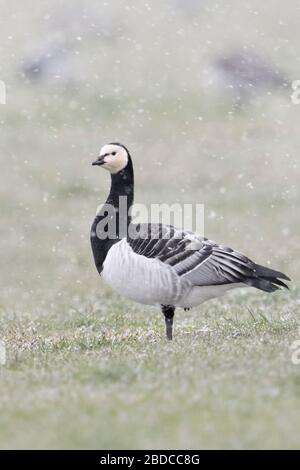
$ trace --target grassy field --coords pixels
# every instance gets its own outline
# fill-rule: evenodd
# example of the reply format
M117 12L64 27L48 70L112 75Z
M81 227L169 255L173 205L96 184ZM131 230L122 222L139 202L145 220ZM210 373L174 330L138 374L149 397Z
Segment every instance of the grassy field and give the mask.
M226 2L219 16L217 7L195 12L196 22L179 9L171 16L157 1L150 12L133 2L115 2L108 15L117 35L73 33L81 37L78 57L86 76L71 86L27 82L19 72L25 49L38 41L57 1L26 9L13 0L8 5L1 2L6 20L1 33L2 67L0 77L7 85L7 105L0 105L1 223L0 338L6 345L7 363L0 367L0 448L300 448L300 366L292 364L292 342L300 338L299 241L299 160L300 142L299 125L300 107L290 103L290 90L259 96L242 110L234 110L224 95L211 93L201 85L201 74L214 54L245 41L264 51L294 79L299 79L297 2L288 11L278 0L268 1L268 9L255 0L247 14L237 1ZM176 312L174 342L165 341L164 321L159 310L122 300L105 286L94 269L89 243L89 229L97 206L105 200L109 184L109 175L90 165L103 142L119 140L131 149L136 171L136 202L149 204L160 202L192 202L205 204L205 235L244 252L257 261L283 271L292 277L291 290L268 295L251 289L237 291L187 312ZM233 7L236 27L221 22Z

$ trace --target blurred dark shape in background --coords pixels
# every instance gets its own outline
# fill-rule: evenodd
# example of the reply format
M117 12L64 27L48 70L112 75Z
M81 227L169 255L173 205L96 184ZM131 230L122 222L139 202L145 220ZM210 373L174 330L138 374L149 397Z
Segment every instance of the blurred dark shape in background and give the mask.
M190 17L193 16L193 17L199 13L199 9L203 8L203 0L173 0L175 1L175 5L186 15Z
M81 44L90 40L94 47L90 54L90 60L93 60L99 40L113 41L115 37L115 26L117 22L118 14L113 11L108 12L104 15L96 8L90 5L83 7L68 5L54 8L48 15L47 28L43 37L36 41L37 46L30 47L28 51L24 53L24 57L21 69L21 73L25 78L33 83L51 84L58 83L61 85L67 85L81 81L85 76L80 57Z
M222 88L231 94L235 105L238 106L248 102L252 98L267 91L271 93L273 89L280 89L288 86L289 82L286 76L263 57L252 51L239 51L229 54L217 59L214 64L214 69L217 83L219 88Z
M39 47L29 53L25 58L23 64L22 71L24 75L28 80L38 82L51 82L60 81L65 83L67 82L74 81L76 77L73 57L74 51L62 35L56 35L56 36L48 39Z

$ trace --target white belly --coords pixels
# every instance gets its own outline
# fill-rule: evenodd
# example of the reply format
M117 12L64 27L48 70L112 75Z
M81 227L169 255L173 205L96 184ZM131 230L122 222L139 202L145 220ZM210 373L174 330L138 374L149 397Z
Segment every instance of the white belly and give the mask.
M208 286L196 286L191 289L180 301L178 305L179 307L183 307L190 308L199 305L204 302L213 298L221 296L229 290L240 287L248 287L243 283L235 283L231 284L220 285Z
M108 285L122 296L144 304L155 305L176 305L180 300L190 289L190 284L179 278L170 266L166 265L157 259L150 259L134 253L125 238L119 242L112 246L108 253L103 266L102 276Z

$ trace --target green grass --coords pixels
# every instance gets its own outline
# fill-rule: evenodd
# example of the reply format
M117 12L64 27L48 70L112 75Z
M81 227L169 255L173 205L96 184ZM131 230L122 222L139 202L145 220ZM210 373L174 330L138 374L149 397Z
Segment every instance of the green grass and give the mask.
M0 50L3 55L1 77L8 85L7 105L0 107L1 223L0 227L1 255L0 340L6 344L7 363L0 368L0 448L299 448L300 396L300 367L291 362L293 340L299 339L299 230L299 156L300 146L299 119L300 107L291 104L289 91L259 97L242 111L234 112L226 97L202 86L203 74L214 56L239 44L249 42L289 72L291 78L298 79L298 24L290 9L277 0L266 7L253 0L251 12L246 14L243 4L235 1L203 10L194 22L180 13L170 14L168 3L154 5L151 14L142 6L127 10L127 2L113 2L106 7L117 25L115 37L82 35L79 58L81 68L89 78L72 87L27 84L18 73L25 49L47 35L44 16L51 10L47 2L24 10L13 0L4 7ZM116 296L101 281L94 267L89 242L89 228L97 206L105 200L109 182L108 175L90 165L104 141L122 141L133 153L136 177L136 202L148 204L162 202L205 203L205 236L244 252L258 262L286 272L293 280L290 290L269 295L249 289L232 293L187 312L176 312L174 342L166 342L164 321L158 309L137 305ZM143 46L141 54L127 44L127 36ZM229 13L233 21L219 21ZM257 31L264 31L263 41Z
M1 369L1 446L5 448L136 448L264 448L273 447L299 448L299 437L296 431L299 423L299 368L291 363L291 343L297 338L299 317L296 313L297 293L276 294L270 299L258 294L251 297L242 293L231 294L224 301L214 301L191 312L178 312L175 324L175 340L170 344L164 337L164 321L157 310L133 305L109 296L108 292L103 292L104 302L81 295L74 306L59 302L46 316L7 313L0 316L8 352L8 364Z

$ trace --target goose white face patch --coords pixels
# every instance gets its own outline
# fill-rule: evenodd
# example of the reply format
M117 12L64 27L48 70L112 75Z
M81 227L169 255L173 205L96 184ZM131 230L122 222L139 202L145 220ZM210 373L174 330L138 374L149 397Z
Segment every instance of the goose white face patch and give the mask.
M117 173L127 166L128 160L128 155L126 150L122 147L117 145L112 144L108 144L103 146L100 152L99 157L104 157L104 161L105 163L101 166L113 174Z

